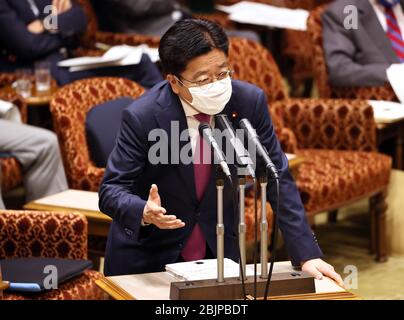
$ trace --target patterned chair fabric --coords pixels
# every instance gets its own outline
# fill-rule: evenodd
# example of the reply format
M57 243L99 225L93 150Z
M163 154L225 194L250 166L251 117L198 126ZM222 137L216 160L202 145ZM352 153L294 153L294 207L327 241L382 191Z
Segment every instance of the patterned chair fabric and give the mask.
M0 162L1 178L1 182L0 180L2 192L6 193L7 192L22 184L23 180L23 173L22 168L20 164L16 158L11 157L9 158L0 158ZM7 91L3 89L0 89L0 100L10 101L19 108L19 109L23 123L27 121L27 107L22 97L11 91ZM9 85L14 79L12 74L0 74L0 83L5 85Z
M308 21L308 31L312 44L312 54L314 58L314 62L313 66L314 70L314 75L318 88L320 97L325 98L338 98L355 99L378 100L399 101L393 90L389 84L379 87L360 87L356 88L348 87L332 87L329 83L328 73L323 46L322 25L321 16L327 6L320 6L311 12Z
M98 168L91 161L86 139L85 122L88 111L92 108L107 101L116 99L120 97L131 97L136 98L143 94L144 90L141 86L127 79L113 78L106 77L104 78L93 78L77 81L64 87L59 90L52 100L50 107L53 119L54 127L58 137L59 141L66 174L70 188L82 190L94 191L98 191L104 172L105 168Z
M392 163L389 157L376 153L376 127L372 109L365 100L297 99L290 99L285 91L279 71L269 52L259 44L245 39L230 39L230 63L236 72L234 77L254 84L262 88L267 94L271 114L274 119L274 126L284 150L303 156L305 161L299 168L296 182L308 216L321 212L331 211L362 198L370 198L372 205L370 210L372 226L371 243L377 254L377 261L386 260L385 217L386 206L384 202ZM281 133L286 133L287 139L282 141L284 137ZM293 145L288 147L288 141L292 141Z
M87 220L82 214L76 213L37 212L23 211L0 211L0 259L35 257L72 259L87 259ZM104 295L101 289L96 286L95 280L100 279L101 275L97 271L87 270L80 276L63 284L57 289L41 294L25 295L5 293L2 299L9 300L38 299L42 300L57 299L81 299L103 299Z
M15 73L0 73L0 88L2 88L6 86L10 85L16 80L16 76Z
M391 159L387 156L372 152L356 152L335 150L301 149L296 153L305 159L305 161L298 170L297 184L303 203L308 214L313 215L321 212L328 211L342 207L348 202L361 199L374 193L382 190L388 185L391 168Z

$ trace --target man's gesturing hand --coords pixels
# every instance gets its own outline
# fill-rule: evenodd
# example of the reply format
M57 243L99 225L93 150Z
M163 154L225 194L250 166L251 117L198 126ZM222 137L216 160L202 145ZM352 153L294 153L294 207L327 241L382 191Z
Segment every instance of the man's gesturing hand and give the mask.
M166 215L166 211L161 205L161 200L158 191L157 185L153 184L151 188L149 193L149 197L143 212L143 219L144 223L150 224L154 224L156 226L161 229L175 229L184 227L185 223L173 215Z

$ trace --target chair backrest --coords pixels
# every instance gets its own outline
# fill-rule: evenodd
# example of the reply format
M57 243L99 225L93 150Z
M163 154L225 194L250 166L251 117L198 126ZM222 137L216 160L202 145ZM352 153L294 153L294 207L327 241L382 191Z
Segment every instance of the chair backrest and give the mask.
M335 98L358 99L389 100L394 101L398 100L394 92L389 84L379 87L358 87L360 88L343 87L339 88L330 86L329 81L328 73L323 46L323 36L321 16L328 5L322 5L311 11L308 21L308 32L312 42L313 58L313 69L315 80L317 84L320 98Z
M279 100L289 99L289 97L283 82L283 79L277 65L269 51L260 44L251 40L238 38L230 38L229 55L229 61L231 68L235 71L234 75L234 79L245 81L253 84L263 89L267 96L269 106L269 110L275 130L285 152L295 152L297 147L296 140L292 131L285 127L282 116L282 110L278 109L270 108L272 102Z
M88 177L89 172L89 167L95 167L91 160L86 138L85 122L88 111L96 106L121 97L127 97L136 98L144 93L144 88L130 80L119 78L106 77L104 78L92 78L76 81L60 89L53 98L50 105L55 130L58 136L67 177L70 188L89 190L97 190L100 181L90 181Z
M87 19L87 28L85 33L82 37L81 42L85 47L92 47L95 41L95 37L96 33L99 29L99 27L97 17L93 8L92 5L89 0L76 0L77 4L79 4L83 9L86 15Z
M33 211L0 211L0 259L11 258L35 257L73 259L87 259L87 244L88 226L87 221L84 215L77 213L64 213Z
M261 88L265 91L269 103L278 100L282 100L288 98L288 94L284 85L282 77L277 65L268 50L258 43L247 39L235 38L230 38L229 61L231 66L235 72L233 77L236 79L245 81L253 84Z

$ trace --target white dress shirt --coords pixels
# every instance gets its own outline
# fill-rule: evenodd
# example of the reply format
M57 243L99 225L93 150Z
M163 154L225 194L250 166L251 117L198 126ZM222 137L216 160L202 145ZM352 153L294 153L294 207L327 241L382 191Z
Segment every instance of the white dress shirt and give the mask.
M385 32L387 32L387 19L385 15L385 7L382 5L376 0L369 0L373 8L374 9L379 21ZM393 7L393 11L395 15L399 25L402 36L404 37L404 13L401 4L399 3Z
M195 153L196 146L199 136L199 125L200 123L194 116L200 113L189 105L186 101L180 98L180 101L184 110L187 122L189 133L192 150L192 155L196 154ZM211 116L210 123L210 124L213 129L214 125L214 118L215 117Z

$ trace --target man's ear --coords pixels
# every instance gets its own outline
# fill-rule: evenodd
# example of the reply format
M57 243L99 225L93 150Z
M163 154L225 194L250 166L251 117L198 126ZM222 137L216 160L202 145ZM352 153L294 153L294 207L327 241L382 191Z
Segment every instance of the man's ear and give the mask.
M179 84L177 79L174 75L170 74L167 74L166 78L169 83L170 84L172 89L174 93L178 95L180 91Z

